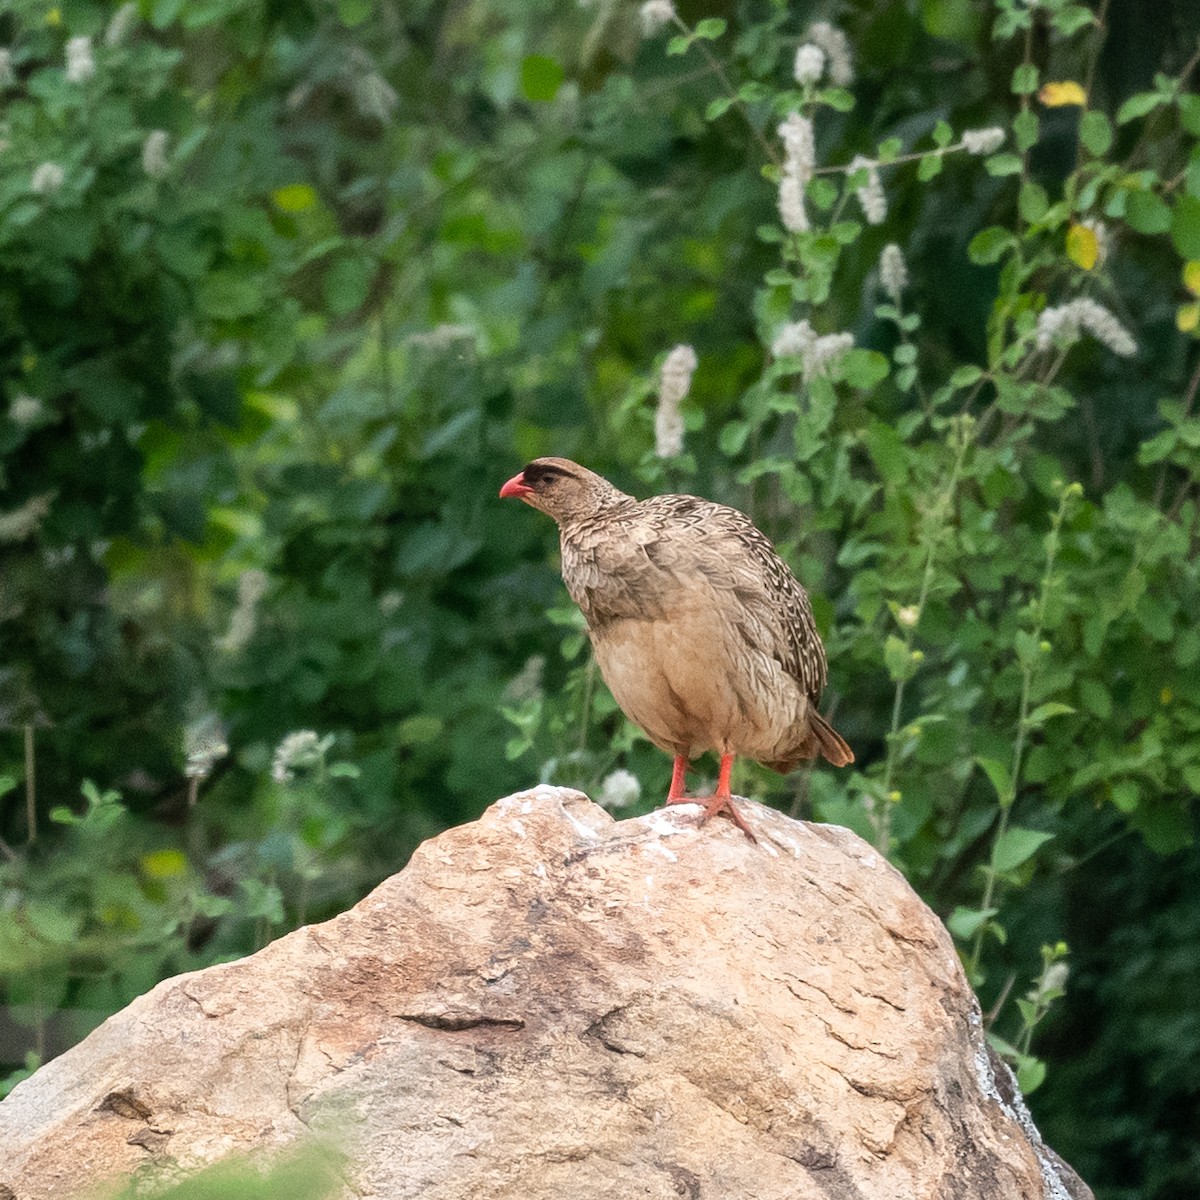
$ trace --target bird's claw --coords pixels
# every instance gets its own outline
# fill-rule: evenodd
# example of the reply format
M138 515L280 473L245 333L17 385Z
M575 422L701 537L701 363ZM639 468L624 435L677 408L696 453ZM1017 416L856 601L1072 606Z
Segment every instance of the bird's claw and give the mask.
M696 804L704 806L697 825L703 826L710 817L719 814L727 815L752 843L757 844L757 839L745 820L729 798L724 796L700 797L681 796L667 798L664 805L669 806L681 804Z

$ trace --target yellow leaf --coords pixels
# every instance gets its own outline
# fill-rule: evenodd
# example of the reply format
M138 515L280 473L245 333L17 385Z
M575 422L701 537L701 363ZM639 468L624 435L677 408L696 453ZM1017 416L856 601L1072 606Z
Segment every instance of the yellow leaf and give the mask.
M1071 224L1066 237L1066 252L1070 260L1082 269L1091 270L1096 264L1099 252L1099 243L1094 230L1082 224Z
M187 867L186 855L177 850L166 849L149 853L143 856L141 860L142 869L148 877L159 880L171 878L184 873Z
M1193 303L1179 307L1176 316L1176 324L1179 331L1186 333L1195 331L1200 324L1200 303Z
M57 7L52 7L47 12L45 18L46 24L52 27L59 27L62 23L62 17L61 10Z
M1073 106L1085 107L1087 103L1087 93L1079 83L1072 81L1062 81L1060 82L1048 82L1041 87L1038 94L1039 101L1048 107Z
M296 183L277 188L272 194L273 201L280 211L288 213L299 213L309 210L317 204L318 198L315 190L311 185Z
M1194 260L1184 264L1182 275L1184 285L1195 295L1200 295L1200 261Z

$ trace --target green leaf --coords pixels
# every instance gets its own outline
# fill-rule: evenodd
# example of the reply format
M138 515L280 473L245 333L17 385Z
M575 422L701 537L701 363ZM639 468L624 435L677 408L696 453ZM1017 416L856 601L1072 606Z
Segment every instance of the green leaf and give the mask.
M990 265L996 263L1005 253L1016 245L1016 238L1010 230L997 226L991 226L981 231L973 237L968 247L968 254L971 261L977 265Z
M1023 864L1035 854L1041 846L1053 838L1054 834L1011 825L996 841L993 847L991 858L992 868L998 872L1008 872Z
M830 180L825 178L817 178L810 182L807 189L807 195L809 199L818 209L827 210L831 208L838 199L839 193L837 186Z
M942 172L944 164L944 156L937 153L924 154L919 162L918 171L918 180L926 182L934 178Z
M1111 716L1113 705L1111 694L1105 686L1098 681L1088 678L1079 679L1078 685L1081 701L1086 709L1095 716L1105 719Z
M919 7L922 23L927 32L936 38L957 42L964 48L974 45L987 10L982 8L972 0L921 0Z
M210 918L218 918L226 915L234 910L234 903L230 898L213 895L209 893L202 892L194 896L192 903L197 915Z
M939 120L934 129L932 136L934 142L940 149L950 145L954 139L954 133L952 127L944 120Z
M1103 157L1111 147L1113 139L1112 124L1103 112L1092 110L1084 113L1080 121L1079 134L1080 141L1087 151L1095 157Z
M520 72L520 83L522 94L529 100L535 102L546 102L554 100L565 78L563 67L554 59L548 56L537 54L529 54L522 60Z
M1164 97L1156 92L1148 92L1133 96L1126 100L1119 108L1116 119L1118 125L1123 125L1136 118L1144 116L1165 102Z
M1039 662L1041 654L1039 639L1028 630L1018 629L1014 635L1014 646L1018 660L1022 666L1028 669L1033 667Z
M1164 233L1171 227L1172 219L1171 210L1159 196L1150 191L1129 191L1126 198L1126 219L1129 225L1139 233L1150 235Z
M1054 29L1065 37L1070 38L1083 29L1096 23L1097 17L1089 6L1082 4L1066 4L1052 14L1051 23Z
M847 90L840 88L829 88L823 92L821 98L826 105L839 112L849 112L855 107L855 100L853 94Z
M912 677L915 672L917 665L913 660L909 648L902 639L894 634L890 634L885 641L884 652L884 662L891 678L895 681L905 680Z
M903 441L892 425L876 421L872 423L864 435L863 441L882 479L893 485L903 484L908 478L908 453Z
M1015 95L1028 95L1037 91L1039 80L1039 73L1037 67L1030 63L1022 63L1015 68L1012 79L1011 90Z
M985 168L990 175L997 177L1020 174L1022 167L1022 160L1019 155L1008 153L1001 153L989 157L985 162Z
M998 913L998 908L976 909L968 909L960 906L956 906L946 923L952 934L964 941L971 939L985 922Z
M721 452L730 457L740 454L748 438L751 427L748 421L735 420L726 423L719 432L718 442Z
M1037 113L1030 109L1017 115L1013 121L1013 127L1014 139L1017 149L1022 152L1029 150L1038 140L1040 128L1040 119Z
M243 918L252 920L262 918L273 924L282 923L284 915L282 895L278 887L253 878L247 878L240 882L239 887L243 895L241 914Z
M1200 199L1186 194L1180 196L1175 205L1171 220L1171 236L1177 250L1186 261L1200 259Z
M857 348L849 351L843 356L838 366L839 376L853 387L860 390L868 390L887 377L889 370L888 359L878 351Z
M1048 195L1042 186L1032 181L1027 181L1021 186L1018 202L1018 210L1022 218L1029 224L1035 224L1045 216L1049 206Z
M1001 761L993 758L977 757L976 762L987 775L996 793L998 800L1002 806L1008 806L1011 802L1014 792L1011 773L1007 765Z
M707 18L702 20L695 26L694 33L695 37L706 40L717 40L726 32L727 26L726 20L721 18Z
M352 255L337 259L326 272L323 283L326 305L334 316L344 316L358 309L366 300L376 270L374 262L362 256Z
M1140 803L1135 811L1129 815L1129 823L1140 832L1150 848L1158 854L1169 854L1191 845L1193 841L1192 816L1188 808L1164 797L1153 796Z
M1189 93L1179 95L1177 102L1179 110L1181 124L1184 130L1195 138L1200 138L1200 95Z
M0 798L16 788L18 781L14 776L4 774L0 776Z
M734 102L733 98L726 96L719 96L712 100L705 109L705 119L710 122L716 120L727 112Z
M338 16L343 25L349 28L354 28L362 24L372 15L373 7L373 0L338 0Z
M1046 1064L1041 1060L1031 1056L1023 1056L1019 1059L1016 1071L1017 1081L1022 1093L1027 1097L1044 1082L1047 1071Z
M1127 814L1136 810L1140 801L1140 790L1137 783L1130 779L1124 779L1113 784L1111 788L1111 800L1115 807L1120 811Z
M1025 724L1029 727L1035 727L1056 716L1073 714L1076 710L1070 705L1059 702L1047 702L1036 707L1025 719Z
M272 192L272 201L280 211L290 214L298 214L314 208L318 202L318 194L311 185L303 183L292 183L276 189Z
M211 272L200 284L199 297L202 308L209 316L219 320L237 320L260 310L266 301L258 275L231 268Z

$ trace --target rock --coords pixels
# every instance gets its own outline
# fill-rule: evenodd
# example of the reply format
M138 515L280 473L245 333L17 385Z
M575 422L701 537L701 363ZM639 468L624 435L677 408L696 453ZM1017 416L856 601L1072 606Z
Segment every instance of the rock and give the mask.
M776 811L747 804L757 846L722 819L697 830L695 805L616 822L578 792L542 787L498 801L479 820L424 843L407 866L343 916L290 934L251 957L165 981L17 1087L0 1108L0 1192L28 1200L62 1200L131 1172L175 1174L245 1151L287 1148L326 1130L345 1151L342 1195L391 1200L597 1200L621 1197L771 1200L909 1198L1090 1200L1091 1192L1040 1140L1009 1073L986 1049L978 1009L944 927L889 864L846 829L794 822Z

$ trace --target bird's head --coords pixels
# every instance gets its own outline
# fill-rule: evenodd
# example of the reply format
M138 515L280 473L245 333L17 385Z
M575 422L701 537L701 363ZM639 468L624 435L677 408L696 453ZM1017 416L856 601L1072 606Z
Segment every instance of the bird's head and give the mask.
M605 479L568 459L544 457L532 461L518 474L504 484L499 493L500 497L516 497L547 514L560 524L587 519L615 503L628 498Z

